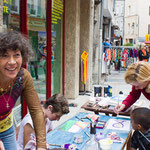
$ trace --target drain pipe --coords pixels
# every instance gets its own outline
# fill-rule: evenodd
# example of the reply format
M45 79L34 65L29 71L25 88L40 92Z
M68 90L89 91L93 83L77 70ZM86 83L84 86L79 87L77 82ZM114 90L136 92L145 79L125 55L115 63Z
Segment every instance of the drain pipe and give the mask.
M102 67L102 59L103 57L102 58L103 54L102 37L103 25L103 4L104 0L101 0L101 7L100 22L99 30L100 42L99 40L100 44L98 58L98 84L102 83L101 82Z

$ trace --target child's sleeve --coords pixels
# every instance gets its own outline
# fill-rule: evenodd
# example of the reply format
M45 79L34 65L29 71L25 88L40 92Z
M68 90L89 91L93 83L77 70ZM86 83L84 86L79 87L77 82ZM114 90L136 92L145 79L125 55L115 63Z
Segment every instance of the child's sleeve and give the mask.
M131 148L137 149L138 148L138 144L137 141L138 143L137 136L137 135L135 131L134 131L133 135L131 139Z

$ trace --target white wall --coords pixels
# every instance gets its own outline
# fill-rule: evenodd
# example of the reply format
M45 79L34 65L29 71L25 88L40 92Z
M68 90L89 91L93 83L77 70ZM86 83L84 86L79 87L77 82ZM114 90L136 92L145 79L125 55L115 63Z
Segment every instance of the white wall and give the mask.
M126 0L125 3L125 33L124 42L126 38L127 39L136 39L136 44L138 44L138 40L142 40L143 38L143 42L145 40L145 36L148 32L148 24L150 24L150 18L149 14L150 0ZM134 33L133 30L133 22L134 24ZM129 26L130 24L130 28Z
M145 37L145 36L148 32L148 24L150 24L149 8L150 6L150 0L141 0L143 1L139 0L138 1L138 7L139 21L140 22L139 27L140 27L139 30L139 37Z

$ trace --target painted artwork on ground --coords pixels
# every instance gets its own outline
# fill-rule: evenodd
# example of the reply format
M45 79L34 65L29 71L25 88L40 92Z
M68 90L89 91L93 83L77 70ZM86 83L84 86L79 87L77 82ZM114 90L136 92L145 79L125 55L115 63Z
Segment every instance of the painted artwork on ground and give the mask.
M129 131L130 129L130 120L116 119L109 119L108 123L107 121L106 129L117 130Z
M59 128L59 130L70 132L77 133L75 132L79 132L85 128L89 123L88 122L84 122L72 120L68 120L70 121L67 121L64 125Z

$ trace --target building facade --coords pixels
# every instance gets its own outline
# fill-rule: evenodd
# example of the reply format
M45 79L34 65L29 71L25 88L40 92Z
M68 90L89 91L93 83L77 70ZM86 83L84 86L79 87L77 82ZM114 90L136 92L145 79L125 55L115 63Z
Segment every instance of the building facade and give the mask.
M116 26L115 30L114 31L114 35L115 39L114 42L116 46L121 45L123 44L124 32L124 25L125 9L125 1L121 0L115 0L115 4L114 19L114 23Z
M134 45L138 45L146 40L145 39L146 34L150 34L150 25L149 21L150 17L150 1L148 0L141 1L139 0L136 1L132 0L126 0L125 3L125 28L124 43L130 43Z

